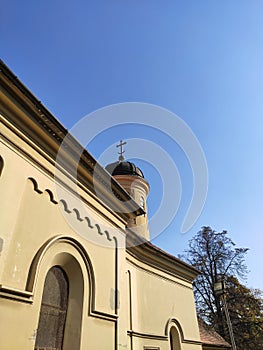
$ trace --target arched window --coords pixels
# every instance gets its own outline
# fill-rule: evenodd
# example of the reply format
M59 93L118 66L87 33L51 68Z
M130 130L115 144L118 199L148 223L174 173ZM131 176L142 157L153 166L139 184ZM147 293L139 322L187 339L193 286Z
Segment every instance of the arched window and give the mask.
M177 330L174 326L172 327L171 327L169 335L170 341L170 349L173 350L181 350L180 340L179 335Z
M140 207L145 210L145 201L143 196L140 196Z
M68 296L69 286L67 277L64 271L58 266L53 266L48 272L45 281L41 307L38 328L35 346L35 350L61 350L63 345L64 332L65 326L68 303Z

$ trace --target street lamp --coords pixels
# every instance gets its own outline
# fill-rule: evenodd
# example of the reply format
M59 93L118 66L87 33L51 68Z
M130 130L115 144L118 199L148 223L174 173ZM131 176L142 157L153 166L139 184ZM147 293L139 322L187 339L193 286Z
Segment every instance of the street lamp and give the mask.
M225 291L226 288L224 279L223 278L219 278L214 284L214 291L215 295L219 296L219 298L221 297L224 309L230 336L232 348L234 350L238 349L236 347L233 331L231 320L229 314L226 298Z
M225 292L225 282L223 278L221 278L217 280L214 284L214 291L216 295L220 296L224 294Z

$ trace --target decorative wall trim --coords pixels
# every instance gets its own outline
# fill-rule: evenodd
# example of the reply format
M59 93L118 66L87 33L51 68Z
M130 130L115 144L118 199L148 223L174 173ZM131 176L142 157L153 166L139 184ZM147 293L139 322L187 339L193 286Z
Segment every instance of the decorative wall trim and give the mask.
M31 181L32 185L33 184L34 191L40 194L41 194L44 192L39 189L37 181L32 177L29 177L28 180Z
M135 233L131 230L127 229L127 251L130 255L135 257L137 261L139 261L166 273L186 282L192 287L193 280L196 278L199 273L197 270L188 264L166 252L165 252L151 243L135 236Z
M106 313L93 310L89 315L95 318L98 318L110 321L116 322L118 318L118 315L113 315Z
M145 268L132 260L133 259L129 259L129 257L126 257L126 259L130 264L139 269L150 275L157 276L157 277L172 283L175 284L179 285L181 287L192 290L192 285L190 286L189 287L184 284L174 280L174 279L168 277L160 274L156 272L148 270L149 269ZM160 270L170 275L173 276L175 275L169 274L169 272L167 271ZM137 257L133 257L136 259L137 261ZM155 267L155 268L157 267L153 266L151 267ZM139 259L138 261L140 261Z
M54 199L54 195L52 191L48 189L45 189L44 193L47 193L49 196L50 201L55 204L58 204L58 201Z
M94 183L94 177L98 187L102 189L103 195L103 202L111 208L112 202L117 205L119 215L126 220L136 216L144 214L144 212L119 184L101 165L97 163L96 159L66 130L45 107L19 80L7 66L0 59L0 73L1 91L0 95L1 103L1 112L5 117L4 123L9 129L14 128L28 138L26 142L35 150L40 148L45 157L56 161L58 152L63 144L63 151L61 154L60 165L71 177L76 168L75 159L79 159L78 166L78 182L95 194ZM96 176L94 176L94 170L96 166Z
M175 327L177 330L179 334L181 343L191 344L200 345L203 343L200 341L193 340L187 339L185 338L183 330L181 326L181 325L177 319L173 318L172 318L168 320L165 327L165 334L167 337L168 340L170 329L173 327Z
M200 341L191 340L187 339L185 339L181 342L187 344L199 345L202 345L202 342Z
M78 209L74 208L73 207L72 212L74 212L76 215L77 220L81 222L85 220L83 218L82 220L80 213Z
M115 236L111 238L110 233L106 230L102 231L99 225L97 224L95 224L96 229L97 227L98 234L102 235L105 234L107 238L108 241L112 241L115 237L116 240L116 237Z
M90 219L87 217L85 217L85 219L87 222L89 228L94 228L94 227L91 223Z
M149 339L160 340L167 341L168 339L169 338L165 335L159 335L147 333L138 332L131 330L130 330L126 332L130 337L145 338Z
M111 314L99 311L95 309L95 299L96 293L95 278L94 273L91 262L85 250L79 242L73 238L65 236L56 236L51 239L44 244L39 250L35 256L32 262L29 270L28 277L25 290L21 290L6 286L0 284L0 298L5 298L10 300L28 303L32 304L36 282L36 278L38 274L41 262L45 254L51 246L57 243L62 242L66 242L75 247L82 257L84 262L87 269L87 274L89 277L89 301L88 303L89 307L88 312L89 316L106 320L106 321L117 322L118 316L118 295L116 292L115 303L115 310L114 314ZM115 262L115 270L118 271L118 262L117 257L118 251L116 246L115 253L116 251ZM118 291L118 275L116 275L115 282L115 290Z
M10 299L15 301L19 301L28 303L32 303L33 301L32 296L33 298L33 293L28 291L21 290L6 286L2 285L0 285L0 297Z
M111 235L108 230L103 230L99 224L95 223L93 224L90 218L86 216L82 218L78 208L69 209L68 203L64 200L59 201L55 199L53 192L49 189L41 190L35 178L29 176L28 180L33 185L33 189L37 194L42 195L47 192L48 196L48 200L55 205L61 204L63 210L68 214L75 214L76 219L86 224L91 229L95 229L100 236L104 235L107 240L114 243L114 249L115 255L114 260L115 268L115 306L113 314L101 312L95 309L95 278L91 262L85 249L81 244L81 243L74 238L62 235L56 236L50 239L39 249L31 263L29 271L25 290L18 290L11 287L0 285L0 297L6 298L23 302L32 303L35 287L36 279L42 258L50 247L55 243L64 242L74 246L80 254L85 262L90 280L89 287L90 285L89 315L93 317L104 319L110 321L116 322L118 317L118 270L118 244L117 237Z
M62 236L56 236L48 241L39 249L32 262L29 270L25 293L28 294L29 293L33 297L34 292L36 285L36 278L39 272L41 262L44 256L50 247L61 242L65 242L73 246L80 254L85 264L87 270L87 274L89 279L89 299L88 306L89 304L88 314L93 317L104 319L109 321L116 322L118 317L117 312L117 307L116 305L114 314L107 313L99 311L95 309L95 300L96 292L95 277L93 269L92 264L86 251L82 244L74 238L66 236L60 235ZM116 274L115 283L115 287L117 291L118 284L117 283L118 277ZM117 264L119 263L115 260L115 268L117 271ZM117 255L117 247L115 251Z
M39 169L52 181L54 180L54 174L34 158L27 152L19 147L4 135L1 134L3 141L4 145L21 156L26 160L35 165ZM107 205L85 186L81 182L77 185L86 193L90 196L96 201L98 201L99 205L106 209L108 211L115 217L120 220L125 224L127 223L125 211L122 216L121 213L113 211L110 206ZM87 201L84 197L80 197L82 202L88 205L100 215L107 220L114 226L119 228L119 227L114 220L110 218L95 205ZM58 182L74 196L76 193L73 189L60 179L57 179ZM19 133L17 129L11 129L15 134L25 142L28 142L28 140L25 140L23 135ZM37 147L37 152L42 156L48 161L51 161L49 157L45 154ZM60 171L65 175L69 177L71 176L61 168ZM53 166L55 162L51 162ZM30 145L33 147L34 149L34 145Z
M165 327L165 334L168 338L171 327L175 327L177 329L180 336L181 343L185 338L184 339L184 335L183 330L179 322L179 321L174 318L172 318L168 320Z
M71 213L71 210L69 210L67 203L65 200L61 199L60 202L63 206L64 211L68 213Z
M151 339L155 340L168 341L169 339L169 335L170 327L171 327L176 324L176 327L179 332L180 338L180 342L183 343L187 344L202 345L201 341L197 341L193 340L185 339L183 333L182 329L178 321L174 319L169 319L166 325L165 331L165 335L150 334L150 333L137 332L132 330L127 331L128 336L132 337L143 338ZM149 350L152 349L156 349L153 347L149 347ZM145 348L148 349L148 347Z
M81 244L74 238L62 235L60 235L52 238L45 242L40 248L35 255L31 263L29 270L28 277L26 285L26 291L31 292L29 293L34 293L36 282L36 278L39 272L41 262L43 259L47 251L55 244L64 242L74 247L80 254L84 261L90 280L90 285L94 286L95 279L93 270L91 262L85 250ZM93 290L91 290L92 295Z
M68 214L74 213L76 217L76 221L77 220L81 222L85 222L88 226L88 227L92 229L96 228L99 235L105 235L108 241L112 241L115 237L116 241L118 239L114 236L112 236L108 230L102 230L99 224L93 224L90 218L86 216L84 217L81 216L80 211L76 208L70 209L66 200L62 199L58 201L55 197L53 193L50 189L41 190L39 187L38 183L33 177L29 177L28 179L33 185L34 191L38 193L39 194L47 193L49 197L50 202L54 203L52 204L57 204L61 203L62 207L63 210Z

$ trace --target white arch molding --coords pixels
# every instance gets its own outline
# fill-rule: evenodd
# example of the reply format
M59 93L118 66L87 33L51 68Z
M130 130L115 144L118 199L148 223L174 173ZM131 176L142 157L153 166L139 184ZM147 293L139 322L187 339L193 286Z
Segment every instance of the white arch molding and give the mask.
M182 349L182 345L181 345L184 340L184 336L182 328L178 320L174 319L169 319L166 325L165 330L165 334L168 338L170 347L170 350L180 350Z
M42 298L46 277L51 269L56 266L62 269L67 277L69 287L68 300L63 340L63 350L77 350L81 348L81 343L83 324L83 313L88 314L92 303L92 288L94 288L93 270L87 255L84 249L78 242L71 238L63 236L58 236L45 243L36 255L31 265L27 286L27 290L32 291L34 296L34 307L38 309L37 318L35 321L36 337L37 340L37 335L40 316L40 312L42 303Z

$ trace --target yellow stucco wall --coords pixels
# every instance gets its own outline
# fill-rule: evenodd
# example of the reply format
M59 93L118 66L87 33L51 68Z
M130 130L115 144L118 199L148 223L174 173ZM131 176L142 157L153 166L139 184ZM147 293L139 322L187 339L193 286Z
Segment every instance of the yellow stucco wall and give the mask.
M136 345L133 349L142 348L140 344L145 344L152 347L158 346L162 349L170 349L170 344L167 337L169 334L169 328L174 324L178 328L181 345L181 349L199 349L199 345L200 340L195 311L195 307L192 287L190 283L179 278L177 278L145 264L128 255L128 263L130 294L129 298L132 306L129 313L129 324L134 332L133 341Z
M67 193L67 202L78 204L77 212L67 206L68 214L63 204L57 202L54 181L47 171L53 172L52 167L40 154L31 149L14 134L2 126L2 130L9 139L1 142L0 154L4 162L4 166L0 180L1 202L0 218L2 247L0 262L0 327L1 332L0 347L12 350L16 348L33 349L35 340L45 276L50 268L55 265L61 266L69 277L69 285L75 285L75 291L71 296L68 317L72 314L72 324L69 328L69 334L74 334L65 341L65 349L72 349L71 338L76 333L80 336L79 346L84 349L88 343L99 349L115 349L115 331L118 314L118 305L115 305L115 292L119 287L119 267L125 263L125 253L117 245L124 246L124 222L114 216L97 202L97 211L94 210L94 199L82 190L86 203L92 203L92 207L76 199L70 200L73 194ZM20 147L27 150L32 160L18 151ZM41 168L36 167L37 162L41 164ZM111 221L104 219L109 217Z

